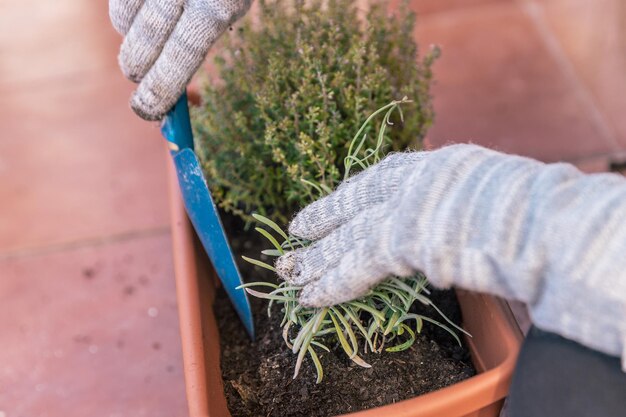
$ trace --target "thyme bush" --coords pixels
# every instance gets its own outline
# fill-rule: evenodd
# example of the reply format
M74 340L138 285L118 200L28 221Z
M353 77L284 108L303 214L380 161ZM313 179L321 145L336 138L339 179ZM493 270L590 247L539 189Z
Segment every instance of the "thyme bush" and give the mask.
M213 196L221 207L250 221L248 213L255 211L284 224L296 210L316 198L315 183L325 190L334 189L345 175L344 161L352 135L368 116L370 111L404 96L411 97L412 103L406 106L404 124L394 115L395 130L385 134L384 143L394 150L401 150L411 143L418 147L433 117L429 91L432 76L431 66L438 53L435 48L421 60L412 36L415 17L404 4L394 16L389 16L386 2L372 3L364 18L357 17L356 0L260 0L257 19L248 18L239 29L224 37L220 55L215 60L219 73L218 79L204 85L201 90L202 104L191 112L197 148ZM376 142L376 123L365 130L367 147Z

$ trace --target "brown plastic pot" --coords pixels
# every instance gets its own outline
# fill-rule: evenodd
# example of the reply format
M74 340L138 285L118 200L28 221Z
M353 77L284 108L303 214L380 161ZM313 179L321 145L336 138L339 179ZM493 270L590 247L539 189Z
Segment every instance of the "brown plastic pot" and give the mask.
M463 315L463 327L473 335L467 340L478 375L453 385L412 399L348 415L352 417L497 417L499 413L508 390L522 336L506 303L493 297L481 294L457 291ZM230 417L224 393L220 367L220 348L218 328L212 308L217 280L206 256L185 213L173 167L170 162L169 169L171 220L177 294L187 398L191 417Z

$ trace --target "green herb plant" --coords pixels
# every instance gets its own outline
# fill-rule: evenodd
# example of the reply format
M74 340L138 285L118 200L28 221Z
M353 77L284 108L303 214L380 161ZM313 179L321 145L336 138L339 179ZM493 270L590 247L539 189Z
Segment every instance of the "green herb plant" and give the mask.
M384 143L394 150L403 150L410 144L418 148L433 118L430 95L431 67L439 52L436 48L420 57L413 37L415 17L406 4L401 5L393 15L389 15L388 0L371 0L362 14L356 4L363 8L364 3L351 0L259 0L257 13L249 17L218 44L219 54L215 62L218 73L201 88L201 104L191 110L197 151L213 196L220 207L251 222L250 212L257 212L281 224L286 223L299 207L306 205L316 195L309 183L314 183L326 192L336 187L346 175L346 167L342 164L349 152L347 137L351 137L372 111L403 95L414 100L406 106L405 124L395 116L396 129L386 134ZM364 137L364 146L372 147L377 138L372 134ZM367 127L370 134L377 130L378 120Z
M290 285L283 281L278 284L267 282L254 282L242 285L250 295L269 300L267 312L270 316L273 303L279 304L283 315L281 323L282 333L285 343L297 356L294 378L298 376L304 357L309 355L317 371L317 384L323 380L323 369L316 348L330 352L329 344L337 340L341 348L352 361L363 367L371 367L359 355L361 341L363 352L398 352L410 348L421 331L424 322L430 322L448 331L460 345L460 340L453 328L466 333L446 317L428 298L427 280L423 274L419 273L407 278L390 277L372 289L365 296L353 301L326 308L312 308L299 305L298 297L302 287ZM379 161L384 152L385 127L392 124L391 115L397 110L402 121L401 105L411 102L406 98L392 102L378 110L368 117L350 143L348 155L344 159L345 173L343 178L348 178L353 167L365 168ZM259 214L252 214L253 218L267 228L257 227L256 231L260 232L274 247L261 251L265 256L278 257L289 251L308 246L312 243L289 235L272 220ZM448 325L423 315L409 312L414 301L433 307ZM372 148L365 145L368 127L380 113L383 117ZM332 191L322 183L305 180L306 184L322 196ZM247 262L275 272L274 266L259 260L243 257ZM257 291L255 287L269 287L269 292ZM410 326L413 321L416 327Z

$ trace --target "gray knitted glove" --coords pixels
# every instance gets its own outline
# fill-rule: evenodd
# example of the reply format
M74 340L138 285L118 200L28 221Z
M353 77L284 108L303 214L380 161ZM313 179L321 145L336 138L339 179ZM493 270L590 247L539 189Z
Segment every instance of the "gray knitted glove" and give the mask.
M120 50L119 59L120 66L125 76L139 85L131 100L131 107L139 116L147 120L159 120L173 106L206 56L211 46L228 27L247 12L252 0L109 0L110 19L117 31L125 37Z
M538 327L557 333L608 354L625 357L626 325L626 179L614 174L585 175L569 164L548 165L526 158L506 155L473 145L455 145L430 152L394 154L343 183L334 193L306 207L294 218L289 230L292 235L315 241L310 247L291 252L278 259L276 266L281 277L294 284L304 286L300 301L307 306L327 306L357 298L389 275L407 276L420 269L438 287L456 286L528 302L533 321Z

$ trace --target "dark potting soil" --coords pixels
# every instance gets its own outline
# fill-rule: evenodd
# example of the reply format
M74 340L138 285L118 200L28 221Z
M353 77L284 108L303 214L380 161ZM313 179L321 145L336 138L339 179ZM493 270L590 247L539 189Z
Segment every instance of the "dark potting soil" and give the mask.
M218 321L221 343L221 369L228 406L233 417L288 416L314 417L319 416L332 416L376 407L407 399L445 387L472 376L476 373L471 361L469 351L465 345L461 346L445 331L428 323L424 323L424 328L412 347L402 352L359 355L373 367L364 369L350 361L338 345L329 345L331 353L317 349L324 372L323 381L317 385L315 368L307 355L297 379L292 379L296 356L284 343L280 321L282 316L278 306L274 306L271 317L267 317L267 301L250 297L254 314L257 338L254 342L249 340L225 293L221 289L216 298L214 309ZM242 232L242 223L222 213L226 230L238 232L229 234L244 281L273 280L265 271L240 260L242 254L259 259L260 251L268 246L258 239L255 232ZM461 323L461 313L454 291L432 291L431 299L454 323ZM437 320L437 312L416 302L413 309Z

